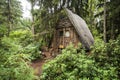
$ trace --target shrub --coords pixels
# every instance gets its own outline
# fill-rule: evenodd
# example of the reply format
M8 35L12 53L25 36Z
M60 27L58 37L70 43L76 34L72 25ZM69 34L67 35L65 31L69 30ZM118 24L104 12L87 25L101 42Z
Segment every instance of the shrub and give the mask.
M30 55L30 59L33 60L37 59L40 58L38 59L42 58L41 51L40 52L40 47L41 47L39 42L34 43L36 42L29 44L28 46L24 47L23 51L20 52L22 53L29 54Z
M30 31L26 30L17 30L12 32L11 32L9 37L15 41L16 41L24 47L32 43L33 43L34 39L33 41L33 37Z
M28 37L31 35L28 35L25 37L22 37L22 35L24 36L26 36L24 35L28 33L25 31L27 33L21 35L22 32L22 31L20 32L18 31L20 36L18 38L17 34L18 35L16 31L16 33L12 32L9 37L7 37L5 36L0 39L0 56L1 54L0 59L0 80L35 80L35 75L34 77L33 71L28 62L30 62L31 57L35 59L38 57L37 55L41 56L40 55L41 53L38 54L39 50L39 45L35 45L39 43L35 43L31 42L32 37ZM23 32L24 33L24 30Z
M27 56L28 55L22 54L15 54L17 55L13 55L9 57L8 58L4 63L5 64L0 65L0 80L34 80L35 78L35 76L34 76L32 68L30 68L30 66L28 64L29 61L27 60L29 60Z
M6 53L11 54L21 54L19 53L29 54L30 55L30 59L35 60L33 59L41 58L42 57L40 49L41 47L41 42L37 42L33 41L33 38L30 32L26 30L16 30L18 31L11 32L9 37L6 37L6 36L2 38L1 43L1 47L3 48L0 49L3 54L5 53L6 55Z
M109 43L104 44L102 40L100 40L96 41L94 46L93 46L91 54L93 54L93 58L95 61L96 65L104 69L109 69L107 68L111 69L109 68L114 68L116 73L111 73L114 74L115 74L117 78L119 78L120 72L120 63L119 65L120 59L119 60L120 56L120 40L119 42L120 39L116 39L118 40L110 40Z
M99 67L95 61L92 57L88 56L85 55L85 51L84 50L80 50L80 53L77 53L77 50L73 48L75 47L70 46L69 47L63 50L61 54L54 59L50 61L43 66L43 72L41 76L41 80L63 80L61 79L70 80L80 80L78 79L85 80L102 80L100 79L104 80L105 78L105 80L116 79L116 77L115 68L113 67L109 67L103 68Z

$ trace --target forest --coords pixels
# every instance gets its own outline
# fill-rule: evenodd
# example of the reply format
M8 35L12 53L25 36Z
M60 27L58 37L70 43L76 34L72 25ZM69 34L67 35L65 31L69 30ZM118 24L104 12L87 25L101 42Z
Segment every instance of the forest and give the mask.
M120 0L0 0L0 80L120 80ZM90 50L88 51L83 47L81 43L77 43L77 49L71 42L68 46L64 48L60 45L63 49L58 52L54 52L51 46L53 44L53 40L56 29L58 25L59 19L64 18L62 17L67 17L64 8L66 8L70 10L74 13L80 16L86 23L94 39L94 45L90 46ZM30 5L30 11L31 16L28 18L23 17L23 10L22 1L27 1ZM53 53L57 55L54 56L52 55ZM58 37L54 38L57 39ZM66 35L69 36L69 34Z

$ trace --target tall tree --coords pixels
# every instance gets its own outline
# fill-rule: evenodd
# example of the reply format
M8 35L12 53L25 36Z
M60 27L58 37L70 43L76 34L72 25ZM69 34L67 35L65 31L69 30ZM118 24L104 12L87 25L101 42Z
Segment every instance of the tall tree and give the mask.
M8 36L10 32L10 31L14 29L15 29L18 24L20 20L20 17L22 17L22 11L20 3L18 0L0 0L0 5L1 3L0 8L0 13L1 11L0 16L1 17L0 22L3 22L0 24L1 28L2 29L6 28L8 30L5 30L5 33L2 34L6 34L7 31Z
M8 9L6 13L8 17L8 19L7 19L9 23L9 31L7 32L9 32L13 29L15 29L20 20L20 17L22 17L22 11L21 7L23 6L21 6L19 1L17 0L7 0L8 7L6 8Z
M104 24L103 27L104 25L103 31L104 29L103 33L104 37L104 42L108 41L106 39L106 0L104 0Z
M97 9L97 15L96 15L99 21L97 27L98 27L98 31L102 34L103 32L103 38L105 42L111 39L116 39L118 36L120 32L120 27L119 29L120 23L119 24L120 20L120 16L119 18L120 14L120 4L119 6L120 2L119 0L114 1L116 0L99 0L98 3L97 7L98 11ZM105 17L102 17L103 16Z
M36 4L37 0L28 0L29 3L30 1L31 7L31 15L32 19L31 30L34 37L35 35L35 30L34 26L35 22L35 17L34 13L35 9L34 11L34 7Z
M94 29L95 27L94 20L95 22L95 16L94 16L97 10L96 7L98 1L94 0L89 0L88 3L88 7L87 12L88 10L87 17L85 18L87 22L90 29Z

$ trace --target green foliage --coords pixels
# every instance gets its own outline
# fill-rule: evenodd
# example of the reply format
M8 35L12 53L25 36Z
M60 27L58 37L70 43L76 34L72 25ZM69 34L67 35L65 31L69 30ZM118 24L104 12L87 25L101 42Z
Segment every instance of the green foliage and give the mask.
M18 31L11 32L9 37L6 37L6 36L2 38L1 43L1 47L3 48L0 48L1 52L1 54L11 54L9 55L16 54L21 54L19 53L29 54L30 55L30 59L34 60L35 59L43 57L41 55L40 47L41 49L41 44L38 42L33 41L32 35L29 31L25 30L16 30Z
M120 73L120 63L119 65L120 61L120 58L119 60L120 56L120 35L115 42L115 40L112 41L112 39L107 45L107 51L108 59L108 63L112 66L116 67L118 69L116 69L119 77Z
M31 60L38 58L42 57L41 56L39 52L39 47L38 43L33 42L32 36L30 32L26 30L16 30L18 31L11 32L9 37L3 36L5 37L1 38L0 47L0 56L1 54L0 59L0 80L34 80L35 78L35 76L34 76L32 68L30 66L30 60L33 59Z
M6 62L5 60L3 65L2 63L0 66L0 80L34 80L35 78L35 76L34 76L32 68L30 68L29 63L28 55L22 54L15 54L17 55L12 55L7 58L6 57Z
M12 39L13 39L23 46L27 46L29 44L33 42L33 37L30 31L28 30L18 30L11 32L9 37Z
M62 54L61 54L57 57L51 61L44 65L43 70L41 77L42 80L64 80L62 79L69 80L74 80L78 79L85 80L117 80L120 75L120 41L120 35L117 40L110 40L108 44L107 42L106 45L102 40L98 39L98 37L102 37L100 33L103 33L103 9L103 0L50 0L28 0L32 5L32 10L31 10L33 21L28 20L20 20L22 13L21 6L19 0L0 0L0 80L34 80L33 70L29 67L29 59L34 60L38 58L41 58L41 52L40 50L42 45L49 45L52 39L52 35L54 32L55 27L57 22L59 18L65 17L65 13L62 9L63 6L65 6L85 19L88 24L88 25L95 37L95 43L93 47L92 46L91 56L87 56L85 52L81 47L77 50L72 46L70 46L62 51ZM120 28L119 27L120 23L120 19L119 15L120 11L120 1L118 0L109 0L111 1L106 3L107 9L106 19L107 21L107 40L112 39L116 39L120 32ZM30 31L28 30L32 30L31 25L35 27L34 30L35 36L34 34L35 39L33 39L33 37ZM40 8L35 10L34 8L36 4ZM23 30L18 28L22 28L26 30ZM20 29L18 30L14 30L16 29Z
M41 53L40 48L41 47L39 42L35 42L37 43L30 44L23 48L23 49L22 53L29 54L30 55L30 59L33 60L37 59L40 58L38 59L42 58L42 57Z
M6 33L7 35L7 29L5 24L0 24L0 37L3 37Z
M46 64L43 66L43 72L41 76L41 80L63 80L61 79L70 80L80 80L78 79L85 80L99 80L103 79L108 80L113 79L117 79L115 68L113 67L107 66L109 67L100 67L94 59L90 56L85 55L85 51L84 50L80 50L80 53L77 53L77 51L73 46L69 46L69 47L63 50L61 54L51 61L50 61Z
M119 60L120 54L120 37L117 37L119 38L115 41L116 40L110 40L108 44L107 42L106 44L101 40L97 40L95 43L94 47L91 49L93 49L91 53L92 55L93 53L93 58L99 67L104 68L102 69L115 68L117 78L118 76L119 78L120 72L120 64L119 66L120 58Z

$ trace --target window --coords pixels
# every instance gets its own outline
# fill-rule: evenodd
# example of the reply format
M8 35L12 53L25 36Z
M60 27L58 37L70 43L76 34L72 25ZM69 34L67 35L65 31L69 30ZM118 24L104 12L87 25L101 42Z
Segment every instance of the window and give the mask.
M70 32L68 31L65 32L65 37L70 37Z
M59 31L59 36L63 36L63 31Z

